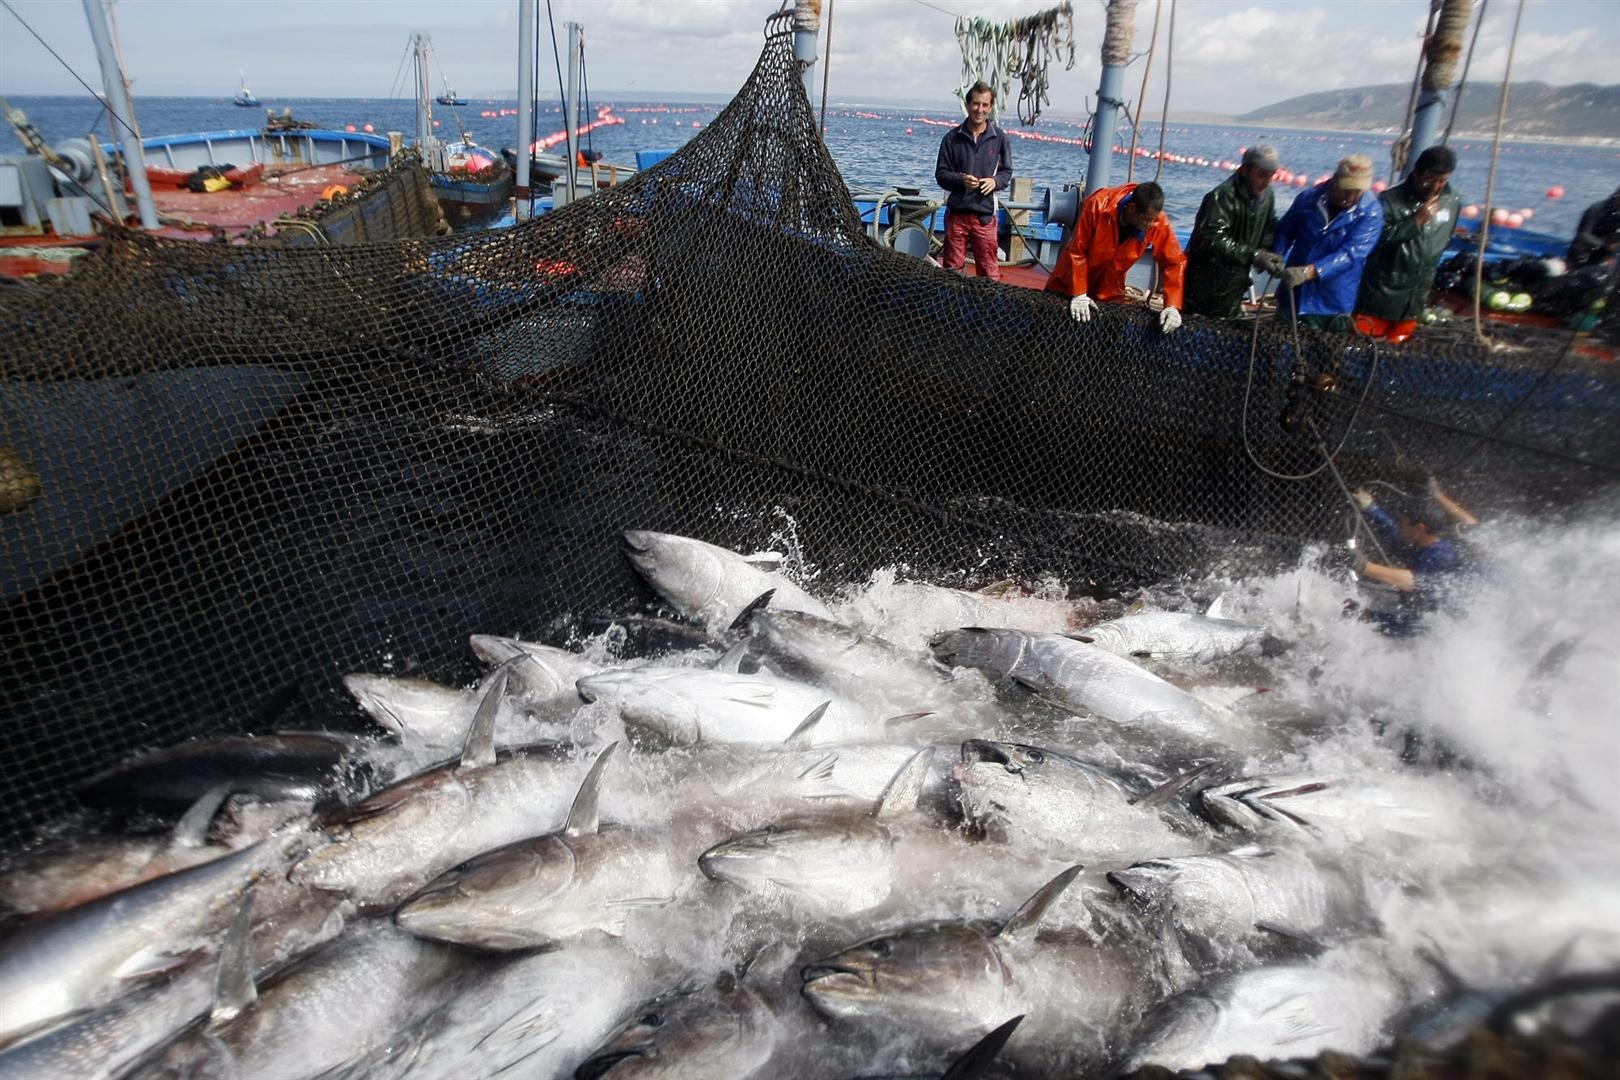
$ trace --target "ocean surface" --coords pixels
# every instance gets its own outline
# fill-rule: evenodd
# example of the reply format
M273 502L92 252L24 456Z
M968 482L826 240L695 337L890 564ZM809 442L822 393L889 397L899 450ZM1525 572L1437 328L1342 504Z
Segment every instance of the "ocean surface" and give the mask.
M1283 168L1316 181L1347 153L1369 153L1385 180L1390 175L1389 135L1203 124L1171 124L1164 132L1164 152L1189 161L1165 161L1159 180L1167 192L1167 210L1176 224L1189 228L1203 194L1225 177L1245 146L1265 141L1279 149ZM1505 142L1498 158L1493 205L1514 212L1528 211L1525 228L1561 237L1571 237L1583 209L1614 192L1620 172L1620 148L1542 142ZM954 102L942 102L938 109L828 108L825 142L853 191L879 192L895 185L939 192L932 175L940 137L962 115ZM587 132L582 145L601 152L607 161L633 164L638 150L678 148L704 128L725 105L603 99L591 101L581 117L588 121L604 106L623 121ZM1043 190L1083 181L1086 153L1080 144L1084 121L1043 117L1035 128L1022 130L1013 147L1014 176L1032 178L1037 200ZM228 98L136 98L137 123L146 136L255 127L263 117L261 110L235 107ZM414 132L414 104L403 100L300 98L267 100L264 105L325 127ZM516 101L475 99L460 107L434 106L439 136L451 141L464 132L481 145L496 148L518 145L515 115L498 115L516 108ZM50 142L95 132L107 138L108 122L96 101L85 97L12 97ZM1483 205L1491 153L1490 140L1455 139L1460 162L1452 183L1466 204ZM543 139L564 127L558 103L541 103L535 137ZM1145 124L1138 145L1155 151L1161 138L1158 124ZM1154 179L1156 161L1137 158L1134 180ZM1129 157L1116 151L1111 182L1125 181ZM1299 189L1291 185L1278 191L1280 213ZM7 128L0 145L16 150L18 137ZM1121 127L1115 145L1129 145L1131 130ZM1563 188L1562 198L1548 196L1553 188Z

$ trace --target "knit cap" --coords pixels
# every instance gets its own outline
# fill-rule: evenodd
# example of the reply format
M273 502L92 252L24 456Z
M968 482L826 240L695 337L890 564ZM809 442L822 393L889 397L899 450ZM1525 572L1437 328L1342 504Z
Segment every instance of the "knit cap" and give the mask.
M1350 190L1366 190L1371 187L1373 176L1373 161L1365 154L1351 154L1340 160L1334 175L1334 187Z
M1279 167L1280 161L1278 153L1273 147L1262 145L1256 145L1246 149L1241 160L1240 165L1255 168L1263 172L1275 172Z

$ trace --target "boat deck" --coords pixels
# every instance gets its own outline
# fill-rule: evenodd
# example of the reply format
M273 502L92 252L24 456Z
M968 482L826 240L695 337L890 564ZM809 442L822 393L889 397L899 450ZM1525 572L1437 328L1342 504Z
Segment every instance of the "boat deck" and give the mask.
M269 224L284 214L292 214L319 201L322 192L336 184L351 189L373 174L342 163L294 167L278 174L268 171L255 183L216 192L195 192L179 187L154 185L153 197L163 225L156 234L173 238L196 238L198 231L224 230L234 242L242 242L244 232L261 223Z

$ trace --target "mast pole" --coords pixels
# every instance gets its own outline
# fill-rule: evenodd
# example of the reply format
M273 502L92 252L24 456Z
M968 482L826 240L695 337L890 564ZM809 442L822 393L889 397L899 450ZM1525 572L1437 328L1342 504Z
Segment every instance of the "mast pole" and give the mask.
M430 59L430 49L427 35L418 32L413 37L417 70L417 114L418 144L425 168L432 172L440 171L440 165L433 145L431 103L431 88L429 71Z
M1130 59L1130 50L1134 33L1134 14L1137 0L1108 0L1106 12L1106 26L1102 48L1102 68L1098 92L1098 103L1092 126L1092 147L1088 162L1084 195L1088 196L1108 184L1111 169L1114 131L1123 102L1124 70Z
M1426 149L1435 144L1453 92L1453 79L1459 58L1463 50L1463 41L1472 13L1474 0L1440 0L1441 10L1432 36L1425 46L1421 92L1414 113L1411 143L1403 178L1408 175L1418 156Z
M535 39L535 0L519 0L517 144L518 148L514 194L514 213L517 220L527 220L530 215L530 170L532 149L534 81L533 54Z
M798 63L807 100L814 101L814 72L818 57L818 38L821 15L822 0L795 0L793 43L794 57Z
M101 0L82 0L101 70L106 102L114 117L116 132L124 159L142 228L156 231L160 226L145 168L143 152L135 126L133 107L121 67L118 62L106 16Z
M567 202L572 203L576 198L581 68L583 41L583 30L580 24L571 22L566 24L568 35L568 95L564 105L564 119L567 142L566 184Z

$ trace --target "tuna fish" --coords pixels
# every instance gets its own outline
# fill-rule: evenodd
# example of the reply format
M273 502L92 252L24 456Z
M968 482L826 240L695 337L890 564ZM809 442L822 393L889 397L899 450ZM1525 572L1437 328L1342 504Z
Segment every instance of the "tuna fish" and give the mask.
M728 972L706 989L683 988L645 1003L573 1073L575 1080L684 1080L701 1077L725 1077L729 1080L744 1080L761 1075L784 1033L774 1008L760 992Z
M774 554L743 555L715 545L682 536L642 530L624 532L625 551L635 569L678 611L716 633L726 630L744 610L769 591L772 609L798 611L831 619L830 609L780 572L781 557Z
M1260 644L1265 637L1265 629L1224 617L1221 613L1222 600L1218 599L1207 613L1140 611L1086 627L1075 635L1079 639L1120 656L1191 663L1208 663Z

